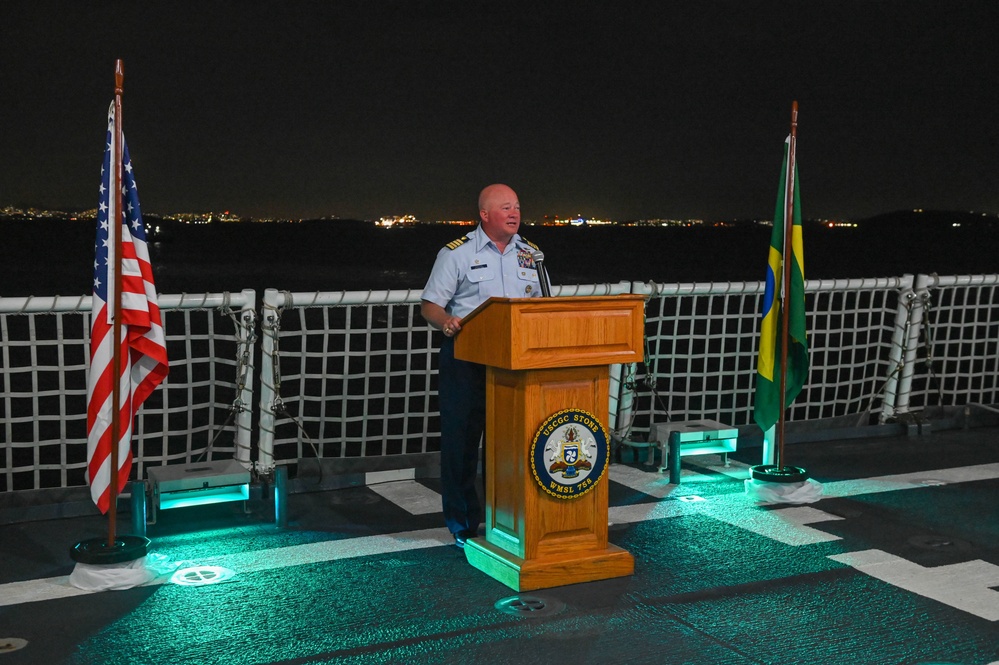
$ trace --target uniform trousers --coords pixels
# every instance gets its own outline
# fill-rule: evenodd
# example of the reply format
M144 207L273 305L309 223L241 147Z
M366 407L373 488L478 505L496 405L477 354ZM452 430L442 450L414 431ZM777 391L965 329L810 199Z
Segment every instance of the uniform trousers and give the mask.
M454 338L445 338L440 349L438 390L441 419L441 477L443 514L448 528L452 534L464 531L477 532L483 518L482 504L476 486L480 442L483 438L485 423L485 366L454 358ZM483 479L485 474L483 462Z

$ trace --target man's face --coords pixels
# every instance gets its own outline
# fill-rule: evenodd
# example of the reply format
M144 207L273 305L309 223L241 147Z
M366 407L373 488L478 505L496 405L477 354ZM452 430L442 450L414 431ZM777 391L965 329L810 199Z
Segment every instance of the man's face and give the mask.
M488 193L483 208L480 212L483 228L487 235L495 241L507 242L518 232L521 219L519 201L514 191L508 187L496 187Z

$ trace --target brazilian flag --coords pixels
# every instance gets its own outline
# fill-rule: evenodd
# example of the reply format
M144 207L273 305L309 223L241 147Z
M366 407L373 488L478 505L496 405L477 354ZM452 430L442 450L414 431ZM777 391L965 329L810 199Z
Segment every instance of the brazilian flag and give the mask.
M761 315L761 333L757 369L754 419L765 433L779 420L781 408L780 396L781 348L781 301L783 270L784 235L786 212L786 194L790 137L785 141L784 156L773 227L766 277L766 287ZM797 169L795 164L793 200L793 217L790 265L790 282L783 293L787 300L789 349L787 356L785 408L791 404L801 391L808 373L808 360L805 319L803 244Z

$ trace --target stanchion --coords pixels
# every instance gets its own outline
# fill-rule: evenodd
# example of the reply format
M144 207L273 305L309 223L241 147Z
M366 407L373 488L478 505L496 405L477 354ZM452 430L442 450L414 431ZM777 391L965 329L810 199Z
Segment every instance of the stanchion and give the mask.
M275 490L274 494L275 510L275 521L278 528L286 529L288 524L287 513L287 481L288 477L287 468L282 466L275 467Z
M131 516L133 533L138 536L145 537L146 535L147 522L145 482L140 480L130 482L131 492Z

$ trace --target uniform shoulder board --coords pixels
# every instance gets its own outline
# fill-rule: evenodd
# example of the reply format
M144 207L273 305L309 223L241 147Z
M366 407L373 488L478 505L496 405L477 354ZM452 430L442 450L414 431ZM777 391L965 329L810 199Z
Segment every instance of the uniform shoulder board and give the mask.
M527 244L533 248L537 250L541 249L534 243L530 241L525 238L521 237L520 239Z
M446 244L446 247L451 250L453 250L460 246L469 240L468 236L466 235L457 239Z

